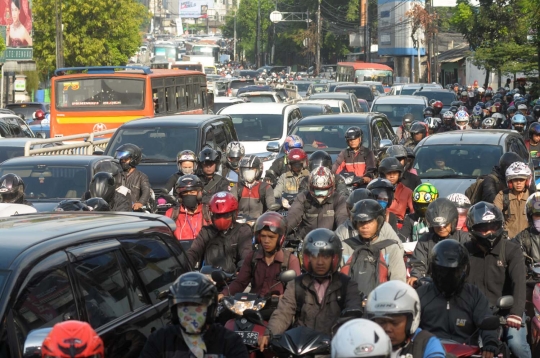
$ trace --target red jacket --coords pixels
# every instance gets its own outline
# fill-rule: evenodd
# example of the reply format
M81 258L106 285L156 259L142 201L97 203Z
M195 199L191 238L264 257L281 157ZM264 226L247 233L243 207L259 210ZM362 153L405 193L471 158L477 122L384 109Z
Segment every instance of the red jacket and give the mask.
M176 220L176 229L174 233L178 240L192 240L196 238L202 227L206 225L210 225L210 223L205 220L203 216L202 208L202 204L199 204L198 208L194 214L187 213L184 206L180 205L178 216ZM172 218L172 215L174 208L169 208L165 214L166 217Z
M343 171L353 173L359 177L366 177L374 178L372 173L376 167L376 161L373 152L367 148L361 146L359 151L356 153L352 150L348 148L341 151L332 167L332 172L338 175Z
M394 198L392 203L388 211L392 212L397 216L398 220L403 221L405 215L408 207L409 213L413 213L414 211L412 200L412 190L405 186L400 182L396 187L394 193Z

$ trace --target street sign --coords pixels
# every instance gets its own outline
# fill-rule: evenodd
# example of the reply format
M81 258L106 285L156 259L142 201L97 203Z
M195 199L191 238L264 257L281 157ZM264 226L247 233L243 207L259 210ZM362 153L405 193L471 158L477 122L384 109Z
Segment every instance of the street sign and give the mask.
M277 11L272 11L270 15L270 19L273 23L277 23L282 21L283 17L281 12Z
M10 60L32 60L33 58L33 48L8 48L1 54L0 55L0 62L4 62Z

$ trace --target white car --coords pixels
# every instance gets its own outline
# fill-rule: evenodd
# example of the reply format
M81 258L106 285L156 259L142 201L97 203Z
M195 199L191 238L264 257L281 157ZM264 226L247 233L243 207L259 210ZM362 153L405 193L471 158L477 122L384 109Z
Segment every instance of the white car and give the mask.
M279 142L280 147L283 144L289 130L302 116L298 106L284 103L245 103L230 106L222 109L217 113L230 116L235 127L238 139L243 145L247 154L254 154L261 158L265 171L270 168L278 153L268 152L267 145L271 142Z
M345 102L341 100L327 100L316 99L312 100L307 100L296 102L299 104L314 104L312 103L328 105L331 107L333 113L347 113L351 112L349 108Z

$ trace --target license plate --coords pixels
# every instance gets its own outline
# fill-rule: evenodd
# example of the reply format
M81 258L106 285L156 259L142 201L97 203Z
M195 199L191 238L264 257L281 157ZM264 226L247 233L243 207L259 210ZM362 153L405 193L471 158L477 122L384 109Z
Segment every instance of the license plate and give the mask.
M237 331L234 333L237 333L242 339L244 344L247 345L254 346L258 346L258 342L259 334L258 332L248 331Z

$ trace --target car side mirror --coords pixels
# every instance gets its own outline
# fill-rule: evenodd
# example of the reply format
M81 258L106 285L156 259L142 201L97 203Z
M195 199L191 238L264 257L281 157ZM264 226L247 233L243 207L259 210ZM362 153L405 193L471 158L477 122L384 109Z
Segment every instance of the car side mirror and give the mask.
M42 354L41 353L41 349L44 340L52 330L52 326L48 328L45 328L33 330L29 333L24 343L23 354L23 358L41 358Z
M509 295L508 295L498 298L496 306L501 310L507 310L513 307L514 303L514 299L513 296Z
M269 142L267 145L266 150L269 152L273 152L278 153L280 149L280 145L279 142Z
M294 280L297 276L296 272L293 270L287 270L282 272L281 272L279 276L279 281L281 281L283 283L289 282Z
M384 149L389 147L393 145L392 141L388 139L382 139L379 144L379 149Z
M104 155L104 150L99 148L95 148L92 154L93 155Z

